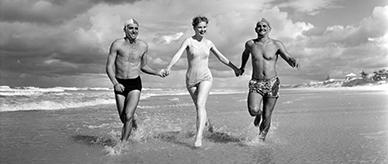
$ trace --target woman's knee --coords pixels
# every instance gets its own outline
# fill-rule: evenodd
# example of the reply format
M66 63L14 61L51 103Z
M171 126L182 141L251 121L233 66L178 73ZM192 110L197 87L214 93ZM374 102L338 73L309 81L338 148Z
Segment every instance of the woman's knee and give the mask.
M206 110L206 106L203 104L196 104L197 110Z
M206 108L206 99L202 97L198 99L197 100L195 104L195 105L198 110L202 109L201 110Z

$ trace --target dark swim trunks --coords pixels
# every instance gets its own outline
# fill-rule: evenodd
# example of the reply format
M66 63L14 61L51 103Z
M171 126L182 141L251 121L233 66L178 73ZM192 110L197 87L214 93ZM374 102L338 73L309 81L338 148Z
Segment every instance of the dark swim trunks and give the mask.
M275 76L274 78L263 80L259 80L253 79L249 81L249 92L256 92L263 96L263 97L267 97L278 98L279 96L278 92L280 83L279 78Z
M129 92L133 90L137 90L141 91L142 89L142 84L140 76L136 77L138 78L130 79L122 79L116 78L118 82L124 86L124 91L122 92L115 91L116 94L120 94L125 96L128 95Z

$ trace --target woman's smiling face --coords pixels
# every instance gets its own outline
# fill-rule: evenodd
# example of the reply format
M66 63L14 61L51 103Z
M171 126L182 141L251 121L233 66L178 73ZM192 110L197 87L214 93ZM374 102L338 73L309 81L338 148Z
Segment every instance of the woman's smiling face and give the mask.
M207 24L206 22L202 21L201 22L197 24L194 28L194 32L195 31L197 35L204 36L206 32Z

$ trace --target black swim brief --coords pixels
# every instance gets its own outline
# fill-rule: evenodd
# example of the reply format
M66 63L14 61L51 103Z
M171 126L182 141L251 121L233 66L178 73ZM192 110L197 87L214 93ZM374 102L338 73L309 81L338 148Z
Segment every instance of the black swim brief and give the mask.
M138 78L130 79L122 79L116 78L118 82L124 86L124 91L122 92L115 91L116 95L117 94L125 95L126 96L129 92L133 90L137 90L141 91L142 89L142 84L140 76L136 77Z

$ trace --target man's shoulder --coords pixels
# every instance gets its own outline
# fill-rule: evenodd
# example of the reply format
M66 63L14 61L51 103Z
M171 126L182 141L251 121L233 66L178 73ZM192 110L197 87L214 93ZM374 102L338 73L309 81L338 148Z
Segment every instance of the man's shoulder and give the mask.
M252 46L254 43L254 39L251 39L245 42L247 43L244 43L248 46Z
M125 42L125 39L123 38L120 38L116 39L112 42L115 43L120 43Z
M113 45L117 46L122 44L125 40L122 38L117 38L119 39L115 39L112 43L112 45Z
M144 41L140 39L137 39L137 43L138 42L140 46L144 47L148 47L148 44Z
M138 43L142 44L143 45L147 45L147 44L144 40L140 39L136 39Z
M281 45L283 43L279 40L275 39L271 39L274 44L277 45Z

